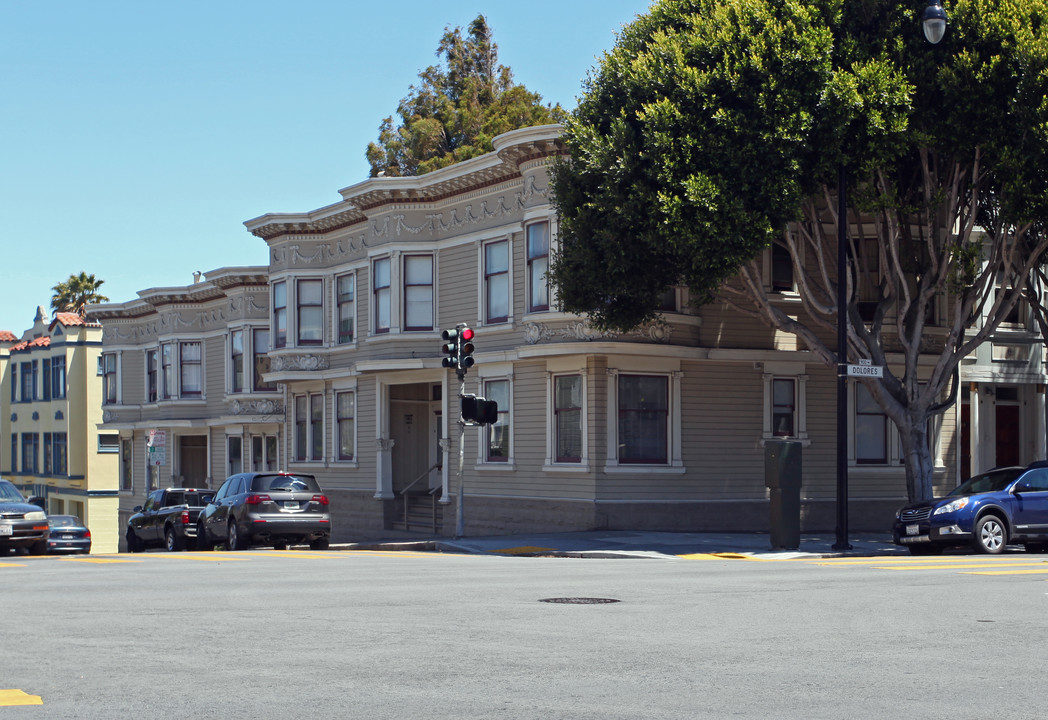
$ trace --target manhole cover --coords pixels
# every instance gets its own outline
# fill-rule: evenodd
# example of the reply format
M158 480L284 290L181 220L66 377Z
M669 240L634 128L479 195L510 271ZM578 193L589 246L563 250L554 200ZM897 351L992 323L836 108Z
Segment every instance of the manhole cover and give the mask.
M620 600L609 598L575 597L563 597L561 598L551 598L541 599L540 602L559 604L578 604L582 605L591 604L607 604L620 602Z

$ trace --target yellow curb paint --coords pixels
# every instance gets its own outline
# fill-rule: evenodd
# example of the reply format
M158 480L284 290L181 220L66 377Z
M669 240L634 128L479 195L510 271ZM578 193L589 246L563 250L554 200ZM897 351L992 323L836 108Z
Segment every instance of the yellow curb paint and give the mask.
M25 567L25 563L0 563L0 567Z
M492 550L488 552L499 554L512 555L520 555L533 554L553 551L553 548L530 546L522 546L520 547L516 547Z
M735 559L748 560L773 561L769 559L759 558L749 555L737 553L724 552L722 553L701 553L678 555L677 557L684 559L696 560L703 559Z
M43 703L41 696L30 695L21 690L15 689L0 689L0 706L42 705Z
M980 569L992 567L996 568L1007 567L1036 567L1042 565L1039 563L978 563L974 564L934 565L906 566L892 566L874 567L877 569L900 571L941 570L976 569ZM1048 568L1041 567L1039 570L1029 572L1039 572L1048 573Z
M71 557L59 559L62 562L84 563L97 564L137 563L144 562L141 560L120 559L112 558L104 558L100 557L96 558L86 557L81 558Z
M986 575L1018 575L1041 574L1048 574L1048 569L1037 569L1035 570L1012 570L990 571L972 571L961 573L959 574Z

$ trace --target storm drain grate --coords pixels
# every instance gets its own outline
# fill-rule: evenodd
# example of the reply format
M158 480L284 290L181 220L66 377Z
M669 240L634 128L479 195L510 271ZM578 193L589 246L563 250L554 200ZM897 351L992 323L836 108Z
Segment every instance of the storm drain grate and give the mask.
M621 602L617 599L607 598L577 597L562 597L560 598L551 598L541 599L540 602L558 604L577 604L581 605L596 604L607 604Z

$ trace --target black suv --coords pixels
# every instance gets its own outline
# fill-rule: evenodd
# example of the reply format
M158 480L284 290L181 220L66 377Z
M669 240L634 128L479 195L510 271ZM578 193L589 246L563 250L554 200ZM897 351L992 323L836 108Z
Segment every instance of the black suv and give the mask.
M311 549L320 550L328 548L330 539L329 499L321 490L314 476L305 474L252 472L233 475L226 480L200 515L198 521L198 539L206 550L222 542L231 550L245 549L251 544L270 544L276 549L286 549L289 544L309 543Z
M37 505L28 503L16 487L7 480L0 479L0 552L5 553L14 548L26 548L30 554L39 555L45 554L48 548L49 528L46 513Z

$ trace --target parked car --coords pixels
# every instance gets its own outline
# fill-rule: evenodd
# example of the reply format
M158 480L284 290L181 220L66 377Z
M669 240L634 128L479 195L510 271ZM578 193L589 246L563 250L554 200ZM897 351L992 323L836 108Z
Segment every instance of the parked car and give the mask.
M50 532L48 540L48 553L72 552L77 553L89 553L91 548L91 533L79 517L72 515L49 515L48 522Z
M1001 553L1008 544L1023 544L1028 552L1041 552L1048 546L1048 462L1040 461L1025 467L1009 467L997 468L970 478L944 497L907 505L898 511L894 525L894 543L907 547L913 555L939 554L944 548L971 545L977 552L994 554Z
M200 513L213 496L213 491L191 488L158 489L149 494L144 506L136 506L129 520L125 535L129 552L140 552L148 546L164 546L169 551L180 551L187 548L195 549L198 543L197 522Z
M41 555L47 553L49 530L46 513L39 506L28 503L19 490L7 480L0 479L0 552L6 553L13 549L27 549L30 554Z
M268 544L277 549L286 549L289 544L309 543L312 550L325 549L329 546L330 534L329 501L313 475L294 473L263 473L253 472L234 475L226 480L201 514L198 523L198 535L204 548L210 548L222 542L231 550L245 549L251 544Z

